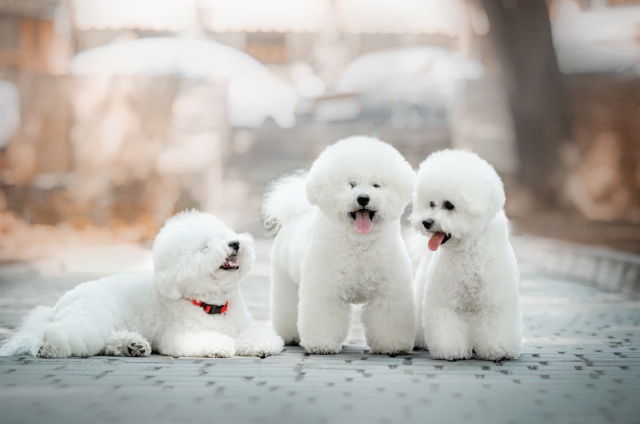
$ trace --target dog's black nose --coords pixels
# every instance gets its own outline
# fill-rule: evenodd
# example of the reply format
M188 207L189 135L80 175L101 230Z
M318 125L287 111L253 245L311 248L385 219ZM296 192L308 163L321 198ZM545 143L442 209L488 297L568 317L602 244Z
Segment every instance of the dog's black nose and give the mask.
M423 221L422 222L423 226L428 230L431 228L434 222L432 219L428 219Z
M240 246L240 245L239 241L232 241L228 243L229 246L236 251L238 251Z
M369 196L365 194L360 194L362 195L358 195L357 200L358 204L364 207L365 206L369 203L370 199L370 197Z

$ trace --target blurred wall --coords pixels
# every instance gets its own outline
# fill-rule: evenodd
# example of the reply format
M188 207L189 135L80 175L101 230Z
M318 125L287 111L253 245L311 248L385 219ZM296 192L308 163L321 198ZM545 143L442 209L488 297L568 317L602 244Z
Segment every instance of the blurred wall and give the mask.
M29 222L53 224L64 221L80 221L97 224L111 224L119 221L147 223L152 231L176 210L192 206L214 211L220 206L220 190L228 132L226 110L226 84L220 81L175 79L167 77L122 77L112 78L39 75L20 72L4 72L2 77L17 84L20 90L22 124L5 150L0 153L0 183L7 207Z
M570 194L581 212L589 218L600 220L616 220L640 223L640 78L633 76L592 75L565 77L568 90L570 111L573 124L573 133L578 165L570 183Z

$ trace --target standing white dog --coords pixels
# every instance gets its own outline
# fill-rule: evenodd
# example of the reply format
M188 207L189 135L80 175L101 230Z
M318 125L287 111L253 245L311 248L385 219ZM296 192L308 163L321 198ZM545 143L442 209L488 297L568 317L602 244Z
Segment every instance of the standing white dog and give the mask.
M414 341L415 323L409 258L400 233L400 218L411 198L415 173L399 152L389 145L373 138L351 137L329 146L316 160L308 173L300 172L276 181L267 196L264 207L266 224L278 231L272 250L272 318L275 329L287 344L302 344L308 353L333 354L340 352L349 330L352 310L351 304L364 304L362 315L367 343L373 352L393 355L411 351Z
M507 219L504 212L505 195L502 181L491 165L473 153L454 150L444 150L431 155L422 163L418 172L411 219L413 227L429 238L427 252L426 247L416 274L416 287L419 321L416 346L429 349L433 358L453 360L470 358L474 352L478 358L494 361L519 357L522 345L522 330L518 292L519 271L513 250L508 239Z
M54 307L37 307L18 333L9 339L0 351L0 356L22 355L29 354L44 358L55 358L75 356L84 357L102 354L121 356L149 356L152 351L171 356L228 357L235 355L262 356L272 355L281 351L284 342L271 329L251 327L251 316L240 294L238 284L250 268L254 259L253 240L249 234L236 234L212 215L195 211L181 213L168 220L155 239L153 250L154 271L147 271L117 275L81 284L64 295Z

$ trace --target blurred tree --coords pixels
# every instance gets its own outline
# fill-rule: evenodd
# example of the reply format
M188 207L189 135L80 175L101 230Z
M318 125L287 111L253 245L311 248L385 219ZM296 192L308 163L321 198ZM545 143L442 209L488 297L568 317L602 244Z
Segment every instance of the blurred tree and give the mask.
M546 0L481 0L490 23L490 33L506 82L515 127L517 148L520 163L519 178L532 197L533 205L540 209L565 207L569 206L563 193L564 184L569 171L570 128L565 93L553 45Z

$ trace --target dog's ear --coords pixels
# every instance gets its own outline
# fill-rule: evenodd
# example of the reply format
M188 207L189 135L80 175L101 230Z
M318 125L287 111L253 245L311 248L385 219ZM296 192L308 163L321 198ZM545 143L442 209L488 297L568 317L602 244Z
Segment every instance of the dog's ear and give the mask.
M484 185L483 190L479 190L476 196L469 202L468 207L469 212L473 215L478 216L484 215L493 216L504 208L505 200L505 193L501 181L498 179L497 181L487 182Z
M486 202L486 199L477 199L468 204L468 210L471 215L478 216L484 215L488 212L490 204Z
M314 178L310 176L307 181L306 186L306 193L307 199L311 205L318 205L320 201L322 190L323 192L322 185L318 179L319 178Z
M181 293L178 289L176 279L174 274L170 272L166 271L161 271L155 273L155 284L157 288L161 295L165 297L173 300L177 300L181 297Z

